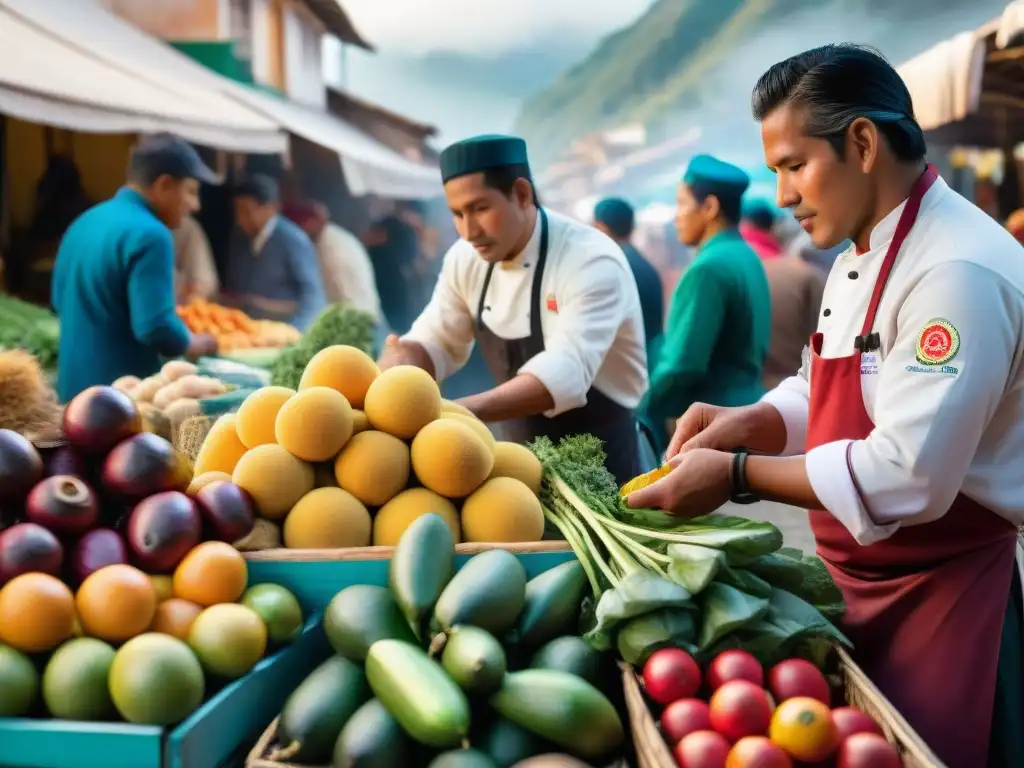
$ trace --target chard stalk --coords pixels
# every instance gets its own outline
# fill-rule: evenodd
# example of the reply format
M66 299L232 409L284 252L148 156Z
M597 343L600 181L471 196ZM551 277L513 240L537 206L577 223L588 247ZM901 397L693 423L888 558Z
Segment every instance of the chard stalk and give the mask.
M665 575L662 564L667 564L671 562L671 558L648 549L627 535L612 529L608 529L611 534L617 537L620 542L624 545L639 562L655 572Z
M555 488L579 513L583 520L587 522L601 540L611 556L617 563L622 570L624 576L645 570L630 554L608 531L600 522L597 517L562 478L555 473L552 478Z
M574 551L586 574L595 598L599 599L603 591L590 558L594 557L594 561L600 563L600 559L595 557L592 549L588 549L579 539L571 527L554 512L547 507L542 505L542 509L546 518L556 526Z
M575 514L570 513L565 516L566 523L571 527L575 528L576 535L586 542L592 552L598 551L595 543L587 527ZM620 575L615 573L615 561L607 562L604 558L596 557L595 561L608 581L614 587L618 587L620 580Z
M642 528L624 523L611 517L603 518L604 523L611 528L626 534L641 538L654 539L673 543L696 544L692 535L678 533L674 533L653 529Z

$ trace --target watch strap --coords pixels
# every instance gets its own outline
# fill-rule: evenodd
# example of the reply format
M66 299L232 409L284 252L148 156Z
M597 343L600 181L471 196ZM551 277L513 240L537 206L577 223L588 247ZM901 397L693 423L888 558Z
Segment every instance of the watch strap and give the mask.
M749 488L746 477L746 461L749 455L747 451L740 449L733 454L730 476L730 500L734 503L743 505L755 503L760 500Z

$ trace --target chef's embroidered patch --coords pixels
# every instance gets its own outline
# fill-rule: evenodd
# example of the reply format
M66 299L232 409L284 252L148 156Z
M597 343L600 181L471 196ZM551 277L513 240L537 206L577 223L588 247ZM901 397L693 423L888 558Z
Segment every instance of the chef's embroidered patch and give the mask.
M549 311L557 313L558 311L558 304L556 299L553 294L549 293L546 297L546 307Z
M946 364L955 357L959 350L960 344L960 337L956 328L946 320L938 318L927 322L918 336L916 354L917 359L922 365L939 366Z

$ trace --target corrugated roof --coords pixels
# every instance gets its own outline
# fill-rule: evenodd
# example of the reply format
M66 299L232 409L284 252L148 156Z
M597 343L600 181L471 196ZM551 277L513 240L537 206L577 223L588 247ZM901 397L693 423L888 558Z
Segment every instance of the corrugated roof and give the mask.
M374 47L360 35L339 0L302 0L312 13L324 24L328 31L342 41L362 48L369 51L373 51Z

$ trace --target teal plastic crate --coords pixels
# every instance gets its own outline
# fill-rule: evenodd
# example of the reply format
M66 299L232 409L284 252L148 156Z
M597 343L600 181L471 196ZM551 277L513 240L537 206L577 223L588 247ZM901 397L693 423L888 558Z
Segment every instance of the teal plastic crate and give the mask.
M390 559L289 561L279 560L255 559L247 562L249 584L270 583L279 584L292 592L297 598L305 611L318 611L323 609L338 592L346 587L358 584L387 586ZM529 579L562 563L575 559L575 554L570 550L539 552L514 553L524 565ZM456 559L456 567L460 568L473 555L459 554Z
M260 662L248 675L223 687L181 724L172 729L116 723L92 723L26 718L0 718L0 767L5 768L214 768L237 764L235 758L249 748L277 715L290 692L331 652L317 614L309 618L301 635L295 642Z

